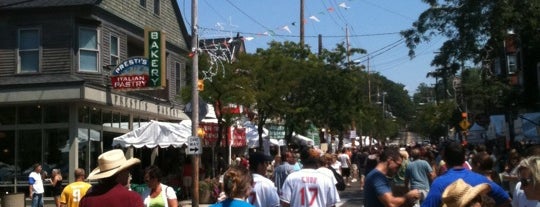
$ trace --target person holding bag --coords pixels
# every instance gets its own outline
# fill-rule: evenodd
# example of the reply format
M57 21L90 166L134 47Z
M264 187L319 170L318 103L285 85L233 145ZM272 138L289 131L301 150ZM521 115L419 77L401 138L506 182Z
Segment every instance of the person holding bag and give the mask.
M162 174L160 169L156 166L153 165L145 169L144 180L148 187L142 194L143 202L146 207L178 207L178 202L177 198L176 193L172 187L166 185L161 183Z

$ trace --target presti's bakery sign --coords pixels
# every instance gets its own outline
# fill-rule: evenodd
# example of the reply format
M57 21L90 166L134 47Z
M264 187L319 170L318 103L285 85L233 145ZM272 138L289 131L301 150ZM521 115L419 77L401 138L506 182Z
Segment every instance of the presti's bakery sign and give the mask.
M133 57L126 60L121 63L112 71L111 76L111 82L114 89L126 90L133 89L140 89L148 87L149 79L149 63L148 59L141 57Z
M165 34L161 31L145 29L145 57L132 57L124 61L117 66L115 68L111 73L111 84L113 89L122 90L149 90L162 89L166 87L166 78L162 76L166 75Z

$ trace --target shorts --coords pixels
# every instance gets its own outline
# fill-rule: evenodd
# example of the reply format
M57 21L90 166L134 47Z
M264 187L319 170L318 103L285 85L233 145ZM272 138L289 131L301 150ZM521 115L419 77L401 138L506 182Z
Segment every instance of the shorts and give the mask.
M344 178L349 177L350 177L350 168L341 168L342 175Z

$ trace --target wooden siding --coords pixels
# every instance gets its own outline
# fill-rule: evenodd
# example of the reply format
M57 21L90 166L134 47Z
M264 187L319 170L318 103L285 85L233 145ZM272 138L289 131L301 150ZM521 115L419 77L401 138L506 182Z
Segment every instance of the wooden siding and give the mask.
M18 30L22 28L28 28L35 27L40 29L41 39L41 57L40 61L41 67L41 73L45 74L63 72L68 73L71 68L71 46L72 26L70 15L65 13L36 13L32 15L22 14L10 14L10 17L4 19L4 16L0 16L0 26L0 45L3 45L0 49L0 76L8 76L17 74L16 67L17 69L17 52Z
M17 34L17 29L12 22L16 21L17 18L0 12L0 77L5 76L9 76L15 74L16 70L16 53L15 49L17 46L16 40Z
M73 56L71 51L73 39L73 22L70 15L57 15L51 14L43 18L42 29L42 73L46 74L49 73L70 73L72 66L71 60Z
M109 16L101 16L97 14L89 14L93 10L78 8L71 9L59 9L54 12L46 11L30 12L22 10L18 12L0 13L0 77L16 76L16 63L17 31L23 26L36 26L40 28L42 41L41 74L57 73L72 74L87 81L87 84L105 86L109 81L107 72L103 71L103 66L110 65L110 35L119 37L120 62L128 58L128 51L130 46L143 48L143 34L133 33L131 25L123 25L108 20ZM152 10L147 10L139 6L138 1L130 0L108 0L101 3L109 11L141 27L141 32L144 27L143 22L160 27L165 31L168 43L188 51L181 35L180 29L170 0L162 0L160 15L154 15ZM160 90L133 92L133 94L145 94L158 99L174 101L180 92L176 90L176 78L182 77L181 84L185 87L186 73L185 67L188 58L169 48L167 52L166 68L167 88ZM99 67L97 73L78 72L78 31L81 26L97 27L99 36ZM181 64L181 74L176 74L175 67L176 61ZM125 6L129 3L136 9L131 11ZM148 1L147 8L153 8L153 1Z
M167 41L183 49L188 50L184 40L190 37L185 37L183 36L179 27L178 21L182 21L182 19L177 19L172 3L177 1L165 0L160 0L161 7L159 16L153 13L154 0L148 0L146 8L139 5L139 0L107 0L102 2L98 5L104 9L133 24L141 28L149 27L150 28L163 30L166 34Z
M168 56L167 63L167 69L168 71L167 76L168 80L172 80L168 82L170 100L177 101L181 101L175 99L179 99L181 94L181 91L177 91L176 80L177 79L181 80L180 81L181 88L185 87L186 66L187 59L175 54L171 54ZM177 74L176 69L176 63L180 63L180 74Z

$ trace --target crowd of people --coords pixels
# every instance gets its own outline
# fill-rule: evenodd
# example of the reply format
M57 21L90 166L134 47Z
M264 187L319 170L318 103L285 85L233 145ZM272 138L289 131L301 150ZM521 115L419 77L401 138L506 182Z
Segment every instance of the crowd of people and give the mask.
M504 152L483 145L473 146L465 146L457 142L449 142L436 147L431 145L399 148L382 146L359 148L346 148L337 153L327 153L312 147L303 147L272 156L261 152L254 151L230 161L231 165L219 167L220 175L220 196L212 207L231 206L270 206L335 206L340 200L339 191L351 185L360 185L364 200L364 206L419 206L426 207L445 206L449 207L488 206L540 207L540 146L533 146L526 150L511 150ZM163 207L180 206L179 198L175 189L163 183L163 174L159 167L153 165L145 168L142 176L146 185L143 192L130 191L131 172L141 161L136 158L127 159L121 149L113 149L98 156L98 167L86 176L84 169L75 169L76 181L62 188L62 174L57 170L52 171L50 178L44 179L40 164L34 165L34 170L29 176L29 192L33 207L43 206L44 181L51 182L56 206L80 207L92 207L105 205L113 207ZM85 180L95 181L94 185L89 185ZM189 178L184 177L184 182L188 182ZM187 193L192 189L184 189Z
M431 207L446 206L450 207L481 206L489 206L540 207L540 184L536 184L540 176L540 146L531 146L526 149L502 151L492 146L488 147L484 145L466 145L456 142L446 142L437 147L429 145L403 148L387 147L381 150L371 149L365 150L360 163L364 163L361 167L365 167L364 200L365 206L416 206ZM372 170L367 164L370 156L378 160L378 164ZM403 179L404 185L400 184L402 176L399 169L404 169Z

